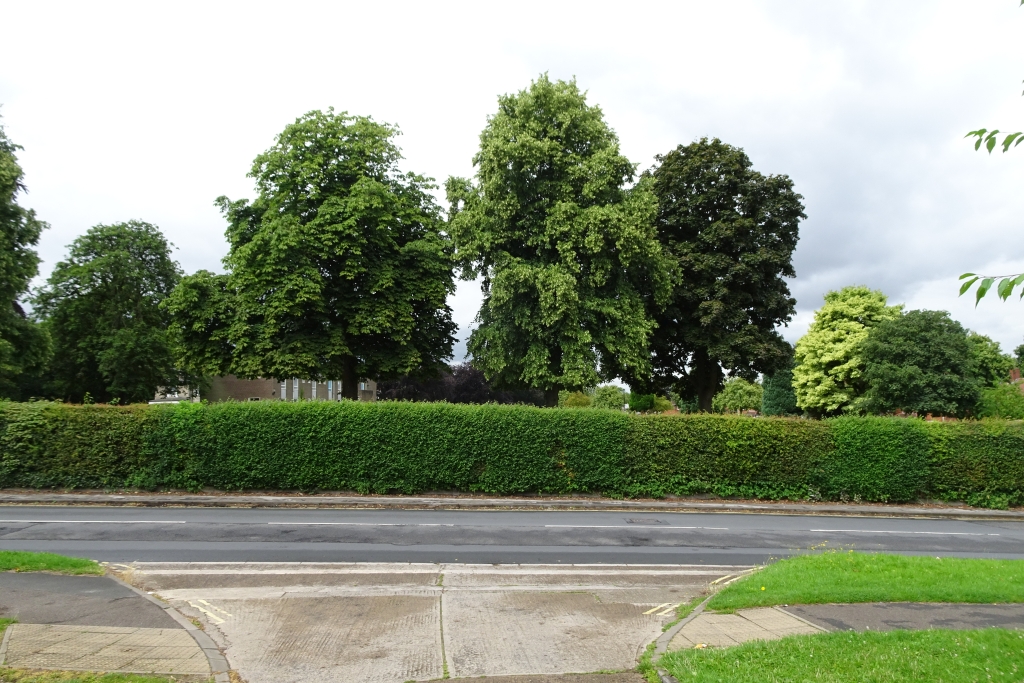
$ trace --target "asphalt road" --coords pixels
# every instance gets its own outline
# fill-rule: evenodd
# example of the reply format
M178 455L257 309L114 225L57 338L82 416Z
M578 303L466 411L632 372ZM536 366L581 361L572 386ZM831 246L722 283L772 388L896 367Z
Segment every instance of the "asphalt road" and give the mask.
M115 562L148 561L239 561L382 562L711 564L747 565L821 546L911 554L1024 559L1024 522L1015 522L777 515L606 512L363 510L72 507L0 506L0 549L56 552Z

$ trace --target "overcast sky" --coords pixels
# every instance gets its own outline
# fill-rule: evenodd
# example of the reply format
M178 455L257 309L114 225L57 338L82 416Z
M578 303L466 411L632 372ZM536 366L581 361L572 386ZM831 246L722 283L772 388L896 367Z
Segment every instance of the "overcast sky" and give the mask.
M446 3L288 2L61 3L0 1L5 28L0 47L0 113L9 136L25 149L19 154L29 192L20 200L51 225L40 243L45 277L73 239L95 224L140 219L157 224L177 247L175 257L186 272L218 268L226 250L223 220L212 204L215 196L253 197L249 164L289 122L308 110L333 107L400 125L406 169L437 178L470 174L479 135L500 94L522 90L541 72L578 82L620 137L624 153L644 170L657 154L708 135L746 149L757 171L789 175L805 199L807 217L795 258L798 315L783 334L793 342L805 331L825 291L854 283L884 290L893 304L947 310L964 325L998 339L1007 351L1024 341L1024 303L958 299L958 274L967 271L1024 272L1024 145L1005 155L977 153L963 135L974 128L1024 129L1024 11L1016 0L911 1L587 2ZM466 282L451 302L463 332L473 319L480 299L477 286Z

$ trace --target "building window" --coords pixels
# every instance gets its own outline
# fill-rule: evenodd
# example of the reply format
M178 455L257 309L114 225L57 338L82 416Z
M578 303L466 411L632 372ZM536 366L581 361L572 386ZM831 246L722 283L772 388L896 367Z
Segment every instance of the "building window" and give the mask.
M260 397L249 397L247 400L251 402L254 401L259 401L261 400Z

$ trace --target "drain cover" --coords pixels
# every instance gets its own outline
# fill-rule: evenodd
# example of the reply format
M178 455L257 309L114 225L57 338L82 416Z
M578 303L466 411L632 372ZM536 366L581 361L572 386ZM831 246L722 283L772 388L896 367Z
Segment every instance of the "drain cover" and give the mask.
M666 524L667 521L650 518L626 518L626 522L630 524L638 524L651 525Z

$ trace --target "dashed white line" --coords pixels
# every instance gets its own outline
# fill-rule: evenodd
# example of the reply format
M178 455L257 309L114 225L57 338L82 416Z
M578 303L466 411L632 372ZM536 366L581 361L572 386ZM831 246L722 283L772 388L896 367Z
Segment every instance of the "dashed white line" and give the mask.
M35 520L13 519L0 519L0 523L34 523L32 524L45 523L76 524L186 524L186 521L156 520Z
M453 524L427 523L408 524L410 523L370 523L348 522L267 522L268 525L307 526L371 526L375 527L382 526L395 526L404 527L408 526L427 527L453 527L457 525Z
M855 533L905 534L930 535L955 535L978 536L1000 536L1000 534L994 533L949 532L917 531L889 530L869 530L847 529L810 529L811 532Z
M560 524L547 524L544 528L612 528L633 529L656 530L728 530L728 528L720 527L686 526L634 525L582 525Z

